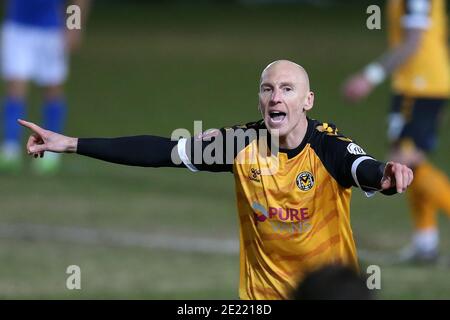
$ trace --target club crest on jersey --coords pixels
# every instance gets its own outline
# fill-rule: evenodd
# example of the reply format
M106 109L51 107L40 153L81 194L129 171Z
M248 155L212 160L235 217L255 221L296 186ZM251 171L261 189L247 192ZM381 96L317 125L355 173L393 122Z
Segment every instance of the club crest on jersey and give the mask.
M250 180L257 182L261 182L260 178L261 174L261 170L255 168L251 168L248 176Z
M312 174L310 172L304 171L299 174L296 179L296 183L299 189L303 191L307 191L311 189L314 185L314 178Z
M364 155L366 154L364 150L358 145L354 143L349 143L347 147L348 152L355 155Z

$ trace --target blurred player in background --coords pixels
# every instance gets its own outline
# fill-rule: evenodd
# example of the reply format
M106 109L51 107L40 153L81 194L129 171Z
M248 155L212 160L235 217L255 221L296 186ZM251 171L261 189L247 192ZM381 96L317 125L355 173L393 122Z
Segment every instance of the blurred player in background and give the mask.
M81 9L82 23L86 15L88 0L74 0L67 4L65 0L7 0L5 4L5 17L2 30L1 55L2 76L6 85L3 103L3 141L0 152L0 170L6 172L19 172L22 166L22 153L20 149L21 137L21 128L16 124L16 119L24 116L26 109L26 99L29 80L33 81L43 90L43 121L47 127L57 132L63 132L67 111L67 107L63 87L68 71L68 53L79 47L81 38L81 30L67 30L66 25L66 5L75 4ZM42 174L56 172L60 164L60 158L56 154L33 164L36 172Z
M374 88L384 80L386 76L392 74L392 86L393 94L389 122L388 136L391 142L391 154L389 158L413 168L415 179L408 193L408 198L414 222L415 230L410 248L404 252L404 259L426 262L434 261L438 255L439 238L436 217L436 212L441 208L450 216L450 185L447 175L430 163L426 155L436 147L439 121L450 92L446 4L446 0L390 0L387 5L388 12L390 49L377 60L371 63L362 71L351 77L344 85L344 96L352 102L360 101L371 93Z
M412 171L405 166L394 162L382 163L369 156L351 140L339 134L334 126L308 118L305 114L313 107L314 93L310 91L308 75L302 67L290 61L283 60L270 63L262 72L259 95L259 108L263 119L246 125L211 130L192 138L173 139L148 135L113 138L72 138L43 129L32 123L21 121L20 123L34 131L27 144L28 153L42 157L46 151L75 153L119 164L149 167L176 167L187 168L193 171L229 172L234 173L240 225L241 274L240 281L240 298L245 299L286 299L305 273L327 264L344 264L354 270L358 269L357 255L350 224L350 209L351 187L356 186L367 192L379 191L388 194L405 191L413 179ZM279 149L269 147L266 138L279 135ZM213 150L215 155L213 161L202 159ZM244 161L253 155L257 158L252 161Z

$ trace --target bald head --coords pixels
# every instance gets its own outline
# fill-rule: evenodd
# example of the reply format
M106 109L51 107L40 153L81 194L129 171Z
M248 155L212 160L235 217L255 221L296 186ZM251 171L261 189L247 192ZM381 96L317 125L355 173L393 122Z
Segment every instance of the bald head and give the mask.
M268 65L265 68L262 72L261 77L260 84L263 84L266 79L275 73L277 73L289 75L295 79L297 83L302 85L302 89L306 92L310 91L309 77L306 71L303 67L298 64L288 60L277 60L272 62Z

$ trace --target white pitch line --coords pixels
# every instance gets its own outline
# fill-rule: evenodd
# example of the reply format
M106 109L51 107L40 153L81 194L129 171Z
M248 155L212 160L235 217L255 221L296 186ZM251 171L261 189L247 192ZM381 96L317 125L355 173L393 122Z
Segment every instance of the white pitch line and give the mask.
M46 225L40 224L0 224L0 238L41 241L49 240L54 241L61 241L80 244L133 247L141 247L153 249L165 249L183 252L191 252L213 254L228 254L233 255L238 254L239 246L238 241L227 239L222 240L213 238L195 237L184 237L162 234L133 232L102 229Z
M76 244L110 246L129 247L138 247L150 249L157 249L170 250L188 253L217 254L237 255L239 252L239 242L232 239L221 239L206 237L179 236L164 234L123 231L107 229L62 226L39 224L0 224L0 238L5 239L9 239L31 241L54 241L71 243ZM398 264L398 257L391 252L367 250L363 248L358 248L358 256L367 262L375 262L389 265ZM442 257L440 264L447 267L450 263L450 257Z

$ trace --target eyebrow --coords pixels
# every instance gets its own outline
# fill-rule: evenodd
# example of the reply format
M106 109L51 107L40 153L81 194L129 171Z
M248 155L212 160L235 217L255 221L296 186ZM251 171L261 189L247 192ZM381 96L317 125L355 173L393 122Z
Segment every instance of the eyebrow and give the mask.
M295 85L291 82L283 82L279 84L281 85L279 86L290 86L295 87ZM273 87L274 86L270 83L265 82L261 83L260 87L269 86L269 87Z

